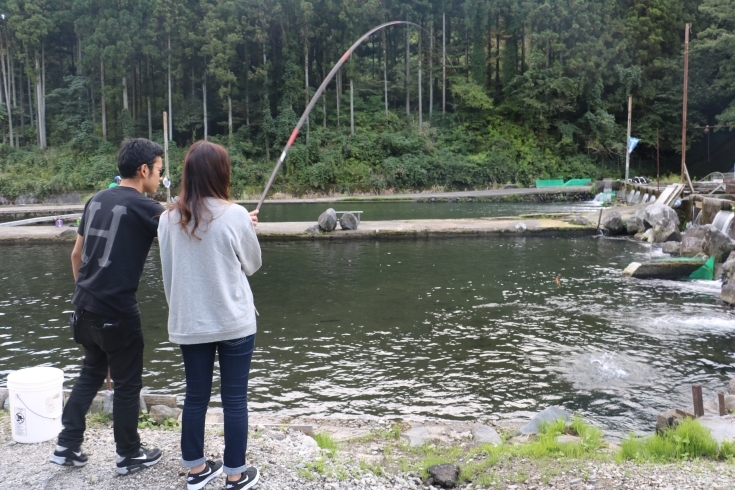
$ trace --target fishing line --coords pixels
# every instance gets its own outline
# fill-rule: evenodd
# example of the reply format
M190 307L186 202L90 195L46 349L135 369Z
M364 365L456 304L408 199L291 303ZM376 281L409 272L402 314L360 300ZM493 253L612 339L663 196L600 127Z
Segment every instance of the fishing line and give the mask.
M334 66L315 93L290 136L282 153L265 187L261 197L256 207L256 211L260 209L288 152L298 135L300 130L311 111L327 86L339 70L357 47L374 33L386 27L390 26L403 24L410 25L423 29L420 25L407 21L390 21L373 28L361 37L344 53L340 59Z

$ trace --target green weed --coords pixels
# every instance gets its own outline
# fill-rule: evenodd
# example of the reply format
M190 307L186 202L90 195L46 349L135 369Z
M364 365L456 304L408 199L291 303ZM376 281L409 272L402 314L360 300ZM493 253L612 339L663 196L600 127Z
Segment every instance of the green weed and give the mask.
M620 451L617 456L619 460L666 462L705 458L718 460L732 458L735 454L735 445L726 442L719 446L707 429L701 426L696 420L686 419L681 422L675 427L668 430L662 435L658 434L642 438L631 435L622 442Z
M336 452L338 448L337 443L331 435L327 433L319 433L314 435L314 439L317 443L320 449L324 449L328 450L332 454Z

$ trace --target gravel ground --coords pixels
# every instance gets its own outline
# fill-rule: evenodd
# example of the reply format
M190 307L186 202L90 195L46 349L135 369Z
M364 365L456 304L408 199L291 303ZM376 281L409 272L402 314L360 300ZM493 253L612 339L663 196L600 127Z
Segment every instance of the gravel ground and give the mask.
M414 474L395 469L396 474L374 475L362 461L378 466L382 459L379 441L367 438L361 443L360 434L365 435L375 428L386 428L386 421L355 421L343 422L328 420L319 425L312 421L317 432L330 432L338 440L351 439L351 443L342 445L332 458L317 447L313 439L299 432L272 426L251 424L248 452L248 464L257 466L261 471L260 490L307 489L344 490L381 489L430 489ZM180 466L179 432L175 430L147 429L141 431L141 438L149 446L156 446L165 451L162 460L155 466L129 476L118 476L114 469L114 445L111 428L107 425L98 425L88 429L83 450L89 455L89 462L84 468L65 468L48 463L48 457L55 445L53 441L37 444L18 444L12 441L7 411L0 420L0 489L144 489L185 489L186 470ZM716 463L703 461L664 465L617 464L609 461L537 460L516 459L499 464L493 468L492 485L462 484L461 489L499 488L516 489L680 489L735 489L735 465L731 462ZM207 426L205 451L211 459L221 458L223 443L220 426ZM208 485L207 490L224 489L224 475Z

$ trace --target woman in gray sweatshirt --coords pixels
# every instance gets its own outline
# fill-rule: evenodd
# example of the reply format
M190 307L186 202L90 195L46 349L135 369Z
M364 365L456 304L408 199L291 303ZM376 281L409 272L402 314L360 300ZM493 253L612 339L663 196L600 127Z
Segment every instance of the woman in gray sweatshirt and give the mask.
M248 427L247 391L248 379L256 332L256 312L250 287L247 278L261 267L261 253L254 227L256 212L251 215L244 208L229 201L231 163L226 150L221 146L200 140L190 148L184 161L179 199L160 218L158 229L164 286L169 309L168 329L170 341L179 344L184 362L186 381L186 395L182 418L182 464L189 469L187 484L189 490L198 490L223 471L227 476L226 490L241 490L251 488L260 479L258 470L245 464ZM204 455L204 428L206 412L211 394L215 353L219 356L225 439L224 461L207 461Z

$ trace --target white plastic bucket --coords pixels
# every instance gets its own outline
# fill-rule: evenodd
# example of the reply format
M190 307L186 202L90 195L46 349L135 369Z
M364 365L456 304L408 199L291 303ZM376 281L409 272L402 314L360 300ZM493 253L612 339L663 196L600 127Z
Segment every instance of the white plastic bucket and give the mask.
M63 371L57 368L47 367L33 367L12 372L8 375L7 384L9 390L12 437L17 443L35 443L47 441L57 436L62 429L61 418L63 407Z

